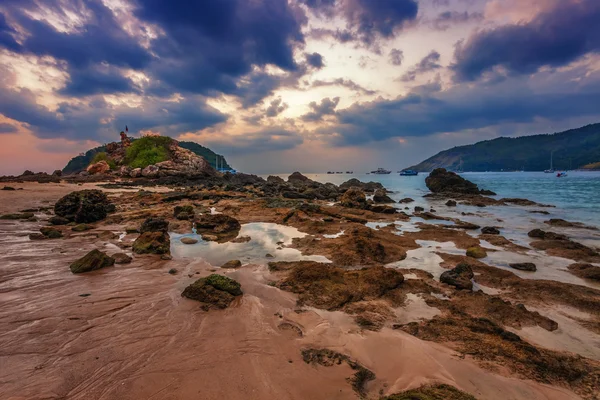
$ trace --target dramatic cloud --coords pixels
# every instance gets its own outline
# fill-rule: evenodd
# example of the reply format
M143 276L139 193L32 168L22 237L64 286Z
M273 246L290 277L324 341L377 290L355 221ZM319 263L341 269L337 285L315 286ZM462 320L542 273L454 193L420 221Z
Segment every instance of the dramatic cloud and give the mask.
M278 98L271 101L271 102L269 106L266 110L265 115L268 117L274 117L278 115L287 109L290 106L286 103L282 103L282 98Z
M313 110L308 113L302 116L302 120L309 122L314 122L322 120L324 116L329 115L335 115L335 109L339 103L341 97L336 97L332 99L328 98L322 99L320 104L313 102L309 103L309 107Z
M316 53L308 54L306 55L306 59L308 64L313 67L317 69L320 69L324 67L324 62L323 58L321 54L314 52Z
M442 67L439 63L440 59L440 55L437 51L433 51L423 58L419 63L414 66L399 79L404 82L410 82L415 80L418 75L436 70Z
M303 138L299 133L280 127L270 127L259 131L246 133L242 135L227 135L207 134L199 137L198 139L201 143L205 144L218 151L229 154L246 154L250 150L254 153L258 153L287 150L297 147L303 143Z
M11 124L5 123L0 123L0 134L7 133L14 133L18 131L17 127Z
M102 93L103 94L130 93L139 93L140 89L130 79L126 77L116 68L109 65L98 65L80 69L71 69L69 72L70 77L66 87L60 91L61 94L75 97L91 95Z
M557 6L538 15L530 21L525 23L505 25L489 30L476 32L456 48L454 69L458 80L475 80L484 73L500 67L511 73L526 74L535 72L544 66L557 67L566 65L587 54L600 53L600 2L596 0L567 0L559 2Z
M358 40L356 34L348 30L344 30L336 29L337 30L322 28L316 28L308 31L308 36L313 39L320 40L331 38L340 43L345 43L354 41Z
M396 49L392 49L389 54L389 59L391 64L397 66L403 65L402 64L404 58L404 54L402 50Z
M12 51L20 51L20 46L15 39L13 35L16 33L15 29L8 25L4 14L0 12L0 46Z
M337 78L337 79L330 81L319 80L315 80L311 85L312 88L315 88L329 86L338 86L345 87L353 91L359 92L366 95L375 95L378 91L367 89L364 87L349 79Z
M532 123L537 120L562 121L567 118L590 116L600 117L600 110L597 106L600 102L600 70L575 83L572 78L582 75L582 70L559 73L545 73L533 78L523 77L519 79L488 83L459 85L440 92L438 84L413 91L407 95L391 100L380 99L369 103L356 104L346 109L336 111L339 123L335 128L324 128L320 131L337 145L355 145L397 137L424 136L446 132L456 132L513 123Z
M477 12L470 13L466 11L462 12L454 11L446 11L441 13L432 21L432 25L436 30L440 30L444 31L450 28L451 26L464 23L480 21L484 19L483 13Z

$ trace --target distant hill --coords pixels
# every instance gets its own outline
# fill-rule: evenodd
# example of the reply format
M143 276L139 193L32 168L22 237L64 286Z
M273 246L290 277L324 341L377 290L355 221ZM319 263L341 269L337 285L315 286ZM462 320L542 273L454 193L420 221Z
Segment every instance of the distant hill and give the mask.
M550 168L550 158L553 151L554 169L575 169L600 162L600 123L558 133L527 136L512 138L503 137L470 145L456 147L443 151L428 159L410 168L422 172L431 171L436 168L441 167L451 170L458 170L462 161L462 171L508 171L512 170L541 171Z
M106 146L100 146L89 150L82 155L77 156L70 160L68 164L63 168L62 173L66 175L71 174L78 173L86 169L96 154L102 152L106 152ZM216 160L218 155L211 150L194 142L187 142L179 142L179 146L191 151L207 160L212 167L216 169ZM221 156L219 163L224 162L223 168L231 168L223 156Z

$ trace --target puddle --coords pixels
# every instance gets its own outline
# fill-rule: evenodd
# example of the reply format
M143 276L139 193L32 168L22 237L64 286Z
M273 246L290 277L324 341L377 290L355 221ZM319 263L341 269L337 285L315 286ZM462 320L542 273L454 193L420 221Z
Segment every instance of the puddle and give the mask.
M236 258L244 263L264 263L272 261L289 261L308 260L322 262L330 262L325 256L303 256L299 250L283 247L291 244L293 238L300 238L306 235L295 228L272 223L250 223L242 226L238 237L245 236L250 236L251 240L245 243L219 243L202 240L201 235L192 233L188 234L181 234L171 233L171 255L176 259L186 258L191 259L201 258L213 265L218 266ZM180 240L184 237L197 239L198 243L191 245L184 245ZM274 257L266 257L267 253Z
M406 296L407 298L404 306L395 309L396 316L399 324L406 324L412 322L418 322L418 321L431 319L437 315L441 314L440 310L436 308L428 306L423 298L416 294L408 293Z
M451 254L464 254L464 250L458 249L453 242L442 242L418 240L415 242L420 246L420 248L407 251L407 256L404 260L386 265L389 267L404 268L409 269L411 268L423 270L432 274L435 280L439 280L440 275L446 270L439 265L444 261L439 255L435 254L435 252L441 252Z
M336 234L324 234L323 236L324 238L333 239L341 237L345 233L344 229Z

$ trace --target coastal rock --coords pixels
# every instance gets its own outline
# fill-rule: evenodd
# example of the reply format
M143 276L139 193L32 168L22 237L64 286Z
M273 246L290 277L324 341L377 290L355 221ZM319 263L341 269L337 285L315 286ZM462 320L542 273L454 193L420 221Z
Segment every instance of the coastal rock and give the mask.
M473 284L471 280L475 276L471 268L468 264L464 263L460 263L453 269L445 272L441 274L440 278L440 282L456 287L458 289L472 290Z
M170 253L170 239L168 234L164 231L146 231L139 236L134 242L131 249L137 254L154 254L165 255Z
M194 207L191 205L184 205L182 206L176 206L174 209L174 217L178 219L179 220L188 220L193 218L194 216Z
M389 214L394 214L398 212L398 211L395 207L387 205L368 205L368 210L376 213Z
M159 177L159 172L160 170L158 166L154 165L150 165L142 169L141 175L144 177L149 178L155 178Z
M275 176L271 175L267 177L267 182L269 183L280 184L284 184L285 182L286 181L282 178L278 176Z
M366 196L363 190L359 188L354 187L348 189L342 196L340 200L340 205L344 207L351 208L363 209L367 207L367 201Z
M497 227L492 227L488 226L487 227L483 227L481 230L483 234L499 235L500 233L499 229L495 228Z
M539 250L544 250L548 254L553 256L566 258L578 261L600 263L600 253L594 249L569 239L567 236L552 232L548 232L538 229L534 229L528 233L529 237L540 239L542 239L531 243L532 247Z
M169 148L171 160L160 162L155 165L156 169L156 176L177 176L189 178L209 177L213 177L217 175L217 173L204 158L191 151L178 146L175 141ZM143 171L141 175L146 176ZM154 176L154 172L150 173Z
M513 263L509 264L510 267L518 270L534 272L537 270L536 265L533 263L524 262L526 263Z
M25 220L34 217L34 214L31 212L24 212L26 213L21 213L5 214L0 216L0 220Z
M238 268L242 266L242 264L240 260L231 260L225 263L226 264L221 265L221 268L234 268L232 269Z
M146 219L142 224L139 231L142 233L151 232L168 232L168 221L161 218L156 218L152 217Z
M114 265L115 259L96 249L94 249L87 254L83 257L77 260L70 265L70 269L72 273L81 273L88 272L100 269L106 267Z
M453 207L457 206L457 202L453 200L449 200L444 204L449 207Z
M565 235L552 232L547 232L540 229L535 229L529 232L528 231L528 236L532 238L537 238L545 240L568 241L569 241L568 237Z
M187 298L205 303L205 309L216 308L223 309L229 306L236 296L242 295L241 285L236 281L230 278L221 275L213 274L207 277L199 279L184 289L182 296Z
M442 193L477 194L494 195L495 193L488 191L480 190L477 185L463 178L459 175L453 172L448 171L443 168L437 168L431 172L425 181L428 188L434 193Z
M98 221L107 217L107 209L111 204L107 197L101 190L86 190L73 192L63 197L55 204L54 211L57 216L63 217L71 222L82 223L89 223Z
M469 247L466 252L466 256L474 258L479 259L487 257L487 253L486 253L485 249L482 248L478 246L472 246L474 247Z
M225 214L203 214L196 219L196 228L198 233L202 234L203 239L208 240L211 234L217 236L217 241L222 240L230 240L236 237L241 229L241 225L238 220Z
M424 208L419 206L415 206L414 209L415 212L424 212L425 210Z
M293 172L288 178L288 182L300 182L304 183L309 181L311 180L299 172Z
M383 189L380 189L376 190L372 200L376 203L395 203L395 201L387 195L385 190Z
M432 385L425 385L418 388L405 391L381 398L380 400L477 400L477 398L465 392L459 390L452 386L445 384L436 384Z
M243 236L236 238L230 241L233 243L246 243L250 241L251 239L251 237L249 236Z
M597 228L592 226L589 226L579 222L570 222L563 219L551 219L547 221L544 221L544 223L554 227L562 227L577 228L593 230L597 230Z
M414 202L414 199L410 198L404 198L400 200L397 202L401 204L406 204Z
M113 255L112 256L112 257L115 261L116 264L128 264L132 262L132 257L124 253L117 253Z
M109 171L110 171L110 167L108 163L103 160L96 163L89 165L86 170L90 175L101 174L103 174Z
M129 176L132 178L138 178L142 176L142 169L140 168L134 168L129 172Z
M600 282L600 266L596 266L591 264L583 263L576 263L568 266L568 270L573 274L581 278L595 281Z
M43 227L39 230L44 236L50 239L55 239L64 237L63 236L63 235L60 231L55 228L51 227Z
M188 237L184 237L180 239L181 243L185 244L190 245L198 243L198 240L193 238Z
M41 233L32 233L28 236L30 240L43 240L47 239L47 237Z
M72 227L71 230L75 232L81 232L93 229L96 228L92 225L86 224L79 224L77 225Z
M377 182L362 182L355 178L353 178L339 185L340 190L347 190L354 187L362 189L365 192L372 193L379 189L385 189L381 183Z
M9 191L14 191L17 190L13 187L9 186L5 186L0 190Z

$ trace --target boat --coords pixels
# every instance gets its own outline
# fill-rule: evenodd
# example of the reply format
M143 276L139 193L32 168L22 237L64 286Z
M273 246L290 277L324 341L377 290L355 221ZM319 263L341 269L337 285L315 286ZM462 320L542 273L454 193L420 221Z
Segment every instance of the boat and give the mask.
M332 171L328 171L327 174L334 174L336 173Z
M567 172L558 172L556 176L559 177L564 177L568 176Z
M418 172L410 169L406 169L401 171L400 172L400 176L417 176L418 174Z
M346 174L353 174L353 171L346 171Z
M391 174L392 171L384 169L385 168L378 168L377 170L373 171L370 172L373 174Z
M544 173L555 173L555 171L553 167L553 155L554 151L551 152L550 169L544 170Z

